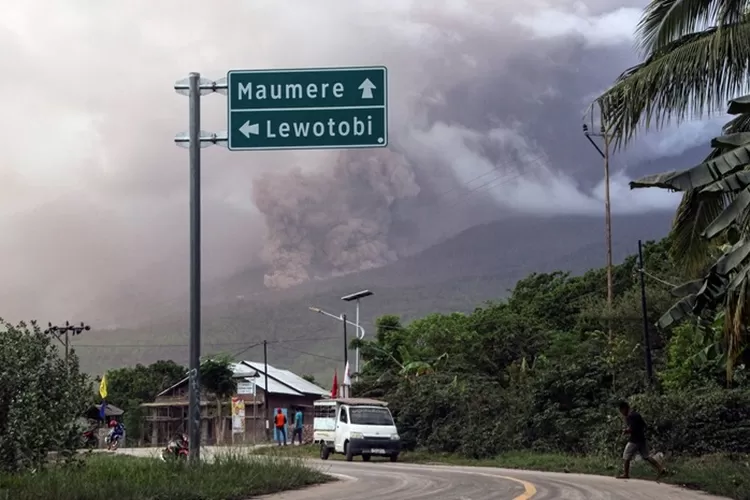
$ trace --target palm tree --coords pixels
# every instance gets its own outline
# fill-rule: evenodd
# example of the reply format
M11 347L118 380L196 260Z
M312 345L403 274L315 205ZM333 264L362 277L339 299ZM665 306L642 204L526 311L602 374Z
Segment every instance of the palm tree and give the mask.
M627 144L641 127L661 126L671 121L678 123L686 119L722 111L728 100L742 94L748 87L748 70L750 66L750 0L653 0L645 9L636 31L637 46L644 57L643 62L625 71L608 90L596 100L602 114L602 121L615 146L621 147ZM718 255L717 245L699 236L731 201L732 196L703 195L691 189L686 189L676 215L671 236L671 255L690 272L699 273ZM740 115L725 126L723 133L727 135L750 131L750 116ZM723 151L718 147L706 160L713 159Z

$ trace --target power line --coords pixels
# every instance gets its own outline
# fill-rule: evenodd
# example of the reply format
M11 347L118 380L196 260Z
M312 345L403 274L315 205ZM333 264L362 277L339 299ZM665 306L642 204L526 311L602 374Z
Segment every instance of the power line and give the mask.
M324 355L314 353L294 348L288 346L284 346L285 349L302 354L322 359L339 362L344 360L341 358L336 358Z
M81 347L86 348L160 348L188 347L184 342L177 344L75 344L71 346L77 349ZM299 338L268 340L268 344L299 342L314 342L338 339L338 336L334 337L330 337L307 338L297 337ZM204 343L201 345L214 347L219 346L226 346L247 345L247 341L238 341L236 342L230 342ZM261 340L259 343L252 345L254 346L263 344Z

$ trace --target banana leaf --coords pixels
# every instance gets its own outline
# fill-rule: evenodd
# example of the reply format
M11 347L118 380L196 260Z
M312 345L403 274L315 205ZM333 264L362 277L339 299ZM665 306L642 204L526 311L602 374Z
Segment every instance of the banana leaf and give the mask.
M750 95L746 95L741 97L730 100L728 108L728 114L735 115L746 113L750 113Z
M690 281L678 286L673 288L670 293L675 297L681 298L690 295L695 295L702 288L704 280L702 277L701 279Z
M730 148L735 148L750 143L750 132L740 132L731 134L724 135L711 139L711 147L723 149Z
M684 297L670 308L657 322L657 327L661 329L665 329L691 316L692 316L696 298L696 294L692 294Z
M746 216L747 210L750 205L750 189L743 189L734 199L710 225L706 229L702 234L703 237L710 240L718 235L733 225L738 223Z
M656 187L678 191L686 191L690 189L703 188L743 169L750 161L750 145L743 145L689 169L682 171L673 171L647 176L635 181L630 182L630 189Z
M700 193L720 193L737 192L750 186L750 171L746 170L743 170L728 176L705 187L700 190ZM746 168L750 165L745 165L744 168Z

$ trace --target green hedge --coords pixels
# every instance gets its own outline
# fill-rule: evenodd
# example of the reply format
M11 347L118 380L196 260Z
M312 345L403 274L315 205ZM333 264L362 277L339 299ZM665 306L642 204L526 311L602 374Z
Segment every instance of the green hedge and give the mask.
M624 443L622 432L624 424L617 410L617 400L602 389L598 380L579 376L578 368L571 366L545 379L538 379L523 389L513 390L479 379L455 382L440 376L426 376L401 386L391 399L401 435L409 449L420 448L435 452L457 453L470 458L488 458L510 451L529 450L581 454L618 455ZM713 390L660 394L643 394L630 398L631 405L640 411L648 424L652 450L671 454L696 456L715 453L750 453L750 390Z
M641 412L649 426L649 434L653 449L678 454L700 455L719 452L736 453L750 453L750 390L714 390L701 393L693 391L662 395L641 395L632 399L632 405Z

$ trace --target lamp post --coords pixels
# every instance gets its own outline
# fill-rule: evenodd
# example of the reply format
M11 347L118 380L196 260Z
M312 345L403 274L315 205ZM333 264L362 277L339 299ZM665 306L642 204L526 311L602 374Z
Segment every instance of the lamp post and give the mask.
M355 327L357 339L362 340L365 335L365 329L361 326L346 319L345 315L338 316L322 309L317 307L310 306L308 309L313 312L321 314L327 316L336 320ZM357 347L357 354L356 367L355 369L358 373L359 350ZM348 352L348 344L346 348Z
M360 299L373 295L373 292L366 290L361 291L341 297L341 301L342 300L346 302L356 301L356 305L355 324L358 331L359 331L359 319ZM359 366L360 356L359 347L357 347L355 357L355 368L356 378L359 379ZM361 337L357 337L361 339Z
M609 147L610 145L610 137L607 133L604 125L601 126L600 133L591 133L588 126L584 123L583 128L584 135L597 151L604 160L605 204L605 230L606 252L607 286L608 326L610 341L612 336L611 317L613 299L612 252L611 210L610 197ZM604 149L602 150L591 137L602 137Z

